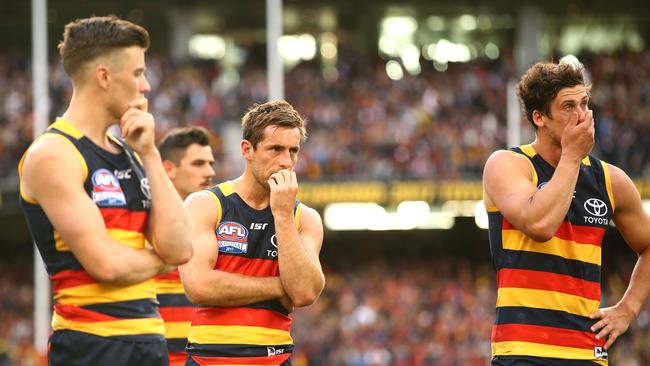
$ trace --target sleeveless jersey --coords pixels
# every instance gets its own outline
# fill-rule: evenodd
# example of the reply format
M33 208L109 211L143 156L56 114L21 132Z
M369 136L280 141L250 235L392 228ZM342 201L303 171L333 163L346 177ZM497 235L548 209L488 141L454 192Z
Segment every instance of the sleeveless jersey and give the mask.
M53 283L53 314L52 331L71 330L107 337L119 337L137 341L162 341L164 331L158 308L153 280L148 280L134 285L120 285L100 283L89 275L53 226L41 206L21 189L20 202L30 232L44 261L48 274ZM55 136L68 142L74 147L83 167L85 176L83 185L86 192L97 206L104 220L107 231L112 238L124 245L145 250L145 227L149 216L150 198L149 185L142 166L131 149L119 139L109 135L124 150L119 154L113 154L99 147L68 122L60 118L41 135ZM54 171L50 174L65 174L65 171ZM19 165L19 173L25 158L26 152Z
M614 210L610 176L607 164L590 156L582 161L572 202L564 220L552 238L545 242L536 242L515 227L494 207L488 207L490 245L494 266L497 273L497 289L496 320L492 332L492 356L527 356L591 361L603 365L607 365L607 353L603 347L605 339L597 340L590 328L596 321L588 318L588 314L599 308L601 295L600 290L601 244ZM551 178L556 169L539 156L530 144L510 150L528 158L534 172L534 183L540 190Z
M270 300L239 307L218 307L196 306L188 339L187 352L195 362L201 365L280 365L288 360L294 347L290 333L291 321L287 310L276 300ZM215 269L243 275L264 277L279 276L279 268L277 258L277 245L273 217L270 206L263 210L256 210L247 205L234 190L231 182L225 182L207 190L215 199L219 206L219 214L216 226L216 233L218 254ZM295 222L298 227L302 205L297 201L294 211Z
M190 327L194 309L192 304L186 297L182 283L181 284L178 270L177 269L168 273L159 275L154 278L156 286L157 298L159 303L161 316L164 322L165 334L169 356L169 366L184 366L187 356L185 349L187 342L187 337Z

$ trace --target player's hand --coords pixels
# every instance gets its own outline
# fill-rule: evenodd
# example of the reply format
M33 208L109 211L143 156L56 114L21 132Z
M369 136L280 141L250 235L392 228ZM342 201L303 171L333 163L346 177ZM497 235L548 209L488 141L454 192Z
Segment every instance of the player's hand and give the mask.
M581 160L585 157L588 156L592 149L594 144L594 136L595 130L594 126L593 111L589 110L583 112L580 108L576 108L570 115L568 122L563 131L561 139L562 154L568 154Z
M128 110L123 115L120 120L120 126L123 137L128 145L135 151L141 155L146 155L155 149L155 127L153 115L148 112L148 102L146 98L140 98L130 102Z
M635 317L634 312L628 307L624 305L618 304L617 305L610 307L599 309L589 314L589 319L601 319L591 327L591 332L597 332L596 339L608 338L603 348L608 349L612 345L617 338L627 330L631 322Z
M278 298L278 300L283 307L290 313L293 312L294 308L294 304L293 303L287 294L285 293L282 297Z
M295 172L287 169L283 169L271 175L268 181L270 189L270 205L273 215L281 215L285 214L292 215L294 206L298 191L298 186L296 174Z

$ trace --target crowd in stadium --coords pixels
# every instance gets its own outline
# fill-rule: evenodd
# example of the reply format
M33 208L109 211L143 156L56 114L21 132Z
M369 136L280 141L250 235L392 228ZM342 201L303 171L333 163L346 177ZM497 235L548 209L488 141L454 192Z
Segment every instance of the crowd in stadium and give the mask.
M446 72L435 71L430 65L424 65L422 74L395 81L389 79L380 60L355 58L348 60L341 59L338 65L338 79L326 82L316 64L304 64L286 74L286 97L309 121L310 142L303 147L297 171L303 179L332 180L480 178L485 158L493 151L506 146L506 83L513 74L510 64L503 61L451 64ZM166 57L153 55L148 58L147 75L153 89L148 98L160 133L178 125L193 124L207 126L213 133L213 149L217 155L217 178L228 178L236 174L224 153L221 133L227 122L238 122L248 105L266 100L266 80L263 66L248 65L241 70L239 83L228 83L213 63L175 65ZM650 93L650 51L639 53L622 52L614 55L586 55L581 59L587 66L593 85L591 107L595 112L597 127L596 155L621 167L633 176L650 176L650 126L648 122ZM21 57L4 56L0 63L0 177L15 175L18 159L32 138L30 65ZM49 69L51 119L62 114L71 96L71 86L61 67L54 61Z
M309 120L310 139L301 152L298 173L304 179L327 180L479 178L486 157L496 149L505 147L506 83L513 72L506 62L454 64L442 73L425 66L421 75L390 81L380 60L340 60L336 81L325 81L316 65L301 65L289 72L286 78L287 99ZM355 267L327 266L327 287L315 305L295 312L294 336L297 343L294 365L397 366L434 365L487 365L490 353L490 337L496 293L493 272L486 259L478 265L463 260L432 257L419 264L374 261ZM149 109L154 113L160 133L178 125L193 124L206 126L212 131L218 180L234 177L237 171L230 168L221 133L226 123L237 122L249 104L266 100L266 81L263 67L249 65L242 69L239 82L229 86L214 64L173 65L166 57L154 55L148 59L148 78L152 86ZM596 155L621 167L633 177L650 177L650 51L639 53L622 52L615 55L586 55L583 59L593 84L591 105L596 118ZM0 177L15 177L17 161L32 139L32 111L30 65L22 54L0 56ZM32 347L32 286L23 267L0 268L0 365L36 365L38 358ZM609 358L617 366L650 365L650 306L647 302L629 332L618 340ZM61 115L71 96L71 86L61 67L55 61L49 71L51 118ZM629 263L624 263L605 275L604 303L621 297L630 274Z
M0 366L37 366L42 358L33 347L33 287L30 277L30 272L25 270L24 266L9 265L2 263L0 267Z

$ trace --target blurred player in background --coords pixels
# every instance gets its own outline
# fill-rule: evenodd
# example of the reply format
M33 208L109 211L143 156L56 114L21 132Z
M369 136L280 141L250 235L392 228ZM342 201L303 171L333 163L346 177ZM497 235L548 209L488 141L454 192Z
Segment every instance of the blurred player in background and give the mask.
M577 62L538 63L527 71L518 85L518 94L527 118L536 130L536 139L531 144L495 152L487 161L484 172L484 198L489 217L490 242L498 289L496 319L492 334L493 365L606 365L608 349L636 317L650 290L650 217L643 208L639 194L630 178L621 170L590 155L594 142L594 118L589 106L590 86L584 80L582 64ZM612 219L628 244L639 256L627 290L622 298L613 306L600 309L601 242Z
M294 169L301 143L305 137L305 121L290 104L284 101L275 101L255 106L246 113L242 120L243 134L241 149L246 165L242 176L204 191L190 195L186 202L195 224L196 254L193 260L180 268L183 284L191 301L199 306L196 310L188 339L188 365L289 365L294 343L290 333L291 321L289 314L293 308L312 304L318 297L326 282L318 259L323 239L323 229L319 213L297 201L298 185Z
M165 169L180 197L185 200L189 194L210 187L215 173L213 169L214 159L212 150L209 143L209 135L205 129L198 127L185 127L172 129L162 138L158 146ZM193 307L185 295L179 276L178 270L176 269L167 273L156 276L157 297L160 304L160 312L165 324L165 336L169 353L169 362L170 366L184 365L187 357L185 351L187 340L193 313Z
M72 81L74 92L69 107L26 152L19 166L21 176L20 191L21 203L31 234L37 245L54 286L54 310L48 356L50 365L146 365L157 366L167 364L163 322L159 315L153 277L165 269L166 265L178 265L188 261L193 252L190 217L166 174L154 141L154 121L144 96L151 88L144 75L145 67L144 54L149 44L148 31L137 25L112 16L81 19L67 24L59 49L65 70ZM124 139L107 134L107 128L119 122ZM145 247L145 240L152 244Z

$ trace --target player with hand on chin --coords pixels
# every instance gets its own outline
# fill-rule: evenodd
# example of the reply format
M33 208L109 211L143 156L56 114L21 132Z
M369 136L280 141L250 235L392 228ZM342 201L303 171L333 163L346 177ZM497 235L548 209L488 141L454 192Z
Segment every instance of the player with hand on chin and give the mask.
M54 288L54 308L48 357L49 365L113 365L154 366L167 365L167 351L152 278L168 265L179 265L188 261L193 252L191 219L164 170L154 140L154 118L147 110L147 101L144 96L151 88L145 77L144 53L149 44L149 36L144 28L113 16L80 19L67 25L59 48L64 68L72 81L74 92L68 109L29 148L20 162L20 199L30 232L43 259ZM120 124L124 139L111 135L107 129L116 122Z
M297 200L298 185L294 168L297 161L300 145L306 136L303 118L286 101L276 101L254 106L242 118L243 138L240 146L245 162L245 171L239 178L193 194L185 201L195 225L195 255L191 261L180 267L181 279L190 300L197 305L188 339L188 357L186 365L229 365L238 364L289 365L294 343L290 335L291 321L289 314L295 306L302 307L313 303L323 289L325 280L319 260L319 255L323 238L323 229L319 214Z

